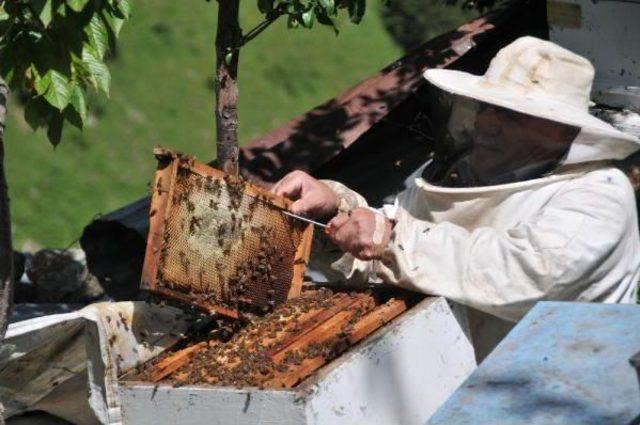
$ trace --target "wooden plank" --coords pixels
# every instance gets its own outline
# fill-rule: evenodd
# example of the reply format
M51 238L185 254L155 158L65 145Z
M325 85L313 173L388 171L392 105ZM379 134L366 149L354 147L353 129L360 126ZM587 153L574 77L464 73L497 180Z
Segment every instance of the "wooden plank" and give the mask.
M251 183L249 181L233 176L227 174L220 170L203 163L194 160L194 161L190 168L191 171L205 177L209 176L218 179L235 183L242 181L245 189L244 193L250 196L260 198L268 202L281 209L288 209L293 202L286 198L271 192L264 188Z
M402 313L407 310L408 306L406 301L402 299L393 299L382 305L363 317L350 328L347 332L347 334L350 344L355 344L363 339L371 333L384 325Z
M294 351L302 351L313 343L321 343L337 335L341 332L341 328L348 325L350 319L355 315L357 310L362 309L366 311L370 310L375 307L375 300L372 295L365 294L361 294L354 302L349 305L349 309L340 311L321 323L310 331L295 340L285 348L275 353L271 356L275 363L281 363L287 354Z
M188 363L198 350L204 348L209 344L206 342L201 342L183 349L164 359L156 365L155 364L154 370L151 374L151 381L155 383L165 378L184 365Z
M152 290L157 288L157 276L159 263L163 242L163 238L165 223L165 219L168 213L168 206L170 203L174 178L177 171L177 163L174 161L156 171L153 189L153 194L149 212L149 229L142 273L141 276L141 289L146 290Z
M405 300L397 299L393 299L365 315L346 331L347 339L341 342L339 340L337 350L343 351L347 349L349 345L353 345L360 341L370 334L408 309ZM265 387L280 388L291 388L312 374L326 363L326 359L322 356L316 356L316 357L304 359L299 365L294 365L285 372L280 372L272 379L265 383ZM333 338L339 337L336 333L324 339L319 335L319 339L313 342L321 343L328 342Z
M193 297L183 293L162 287L157 287L149 291L150 292L165 298L172 299L181 303L193 306L210 315L216 315L236 320L241 317L238 311L221 306L211 302L206 302L194 299Z
M296 250L294 257L293 273L291 285L287 298L289 299L294 298L299 296L301 292L304 276L310 256L313 237L314 226L310 224L302 231L301 240Z
M339 293L333 296L335 303L332 307L326 310L313 310L308 316L298 319L300 330L295 333L290 335L273 348L267 353L270 357L274 356L285 349L290 345L306 334L312 331L324 322L334 316L338 313L348 308L359 300L348 297L346 294Z

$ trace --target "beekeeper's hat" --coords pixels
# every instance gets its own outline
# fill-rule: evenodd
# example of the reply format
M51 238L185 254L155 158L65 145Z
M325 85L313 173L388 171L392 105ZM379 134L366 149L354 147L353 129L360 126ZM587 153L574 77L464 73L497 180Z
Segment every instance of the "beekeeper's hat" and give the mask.
M459 95L468 97L523 113L575 126L581 128L582 143L590 144L603 139L612 139L622 144L617 146L620 150L615 157L623 157L638 149L639 140L632 135L621 132L605 122L589 114L588 110L591 90L594 77L594 67L587 59L553 43L525 35L499 51L492 60L485 74L480 76L454 70L440 69L428 69L423 76L430 82L441 89ZM589 152L589 159L599 159L593 157L593 152Z

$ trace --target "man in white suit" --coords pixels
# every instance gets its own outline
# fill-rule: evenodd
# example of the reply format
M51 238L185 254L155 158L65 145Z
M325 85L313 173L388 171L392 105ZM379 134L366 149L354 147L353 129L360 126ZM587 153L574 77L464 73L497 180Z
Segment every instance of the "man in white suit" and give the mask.
M436 130L435 156L426 162L411 185L398 195L394 203L377 210L368 207L364 198L338 182L317 180L302 172L292 172L274 186L274 192L295 200L291 211L316 218L332 218L329 224L329 243L314 255L332 278L354 282L393 284L423 293L441 296L470 307L472 338L481 359L538 299L627 303L635 301L640 269L640 241L634 195L626 176L610 164L609 160L623 159L640 148L639 141L587 113L594 69L588 60L550 42L524 36L498 52L483 77L452 70L430 69L423 74L430 84L430 96L426 105Z

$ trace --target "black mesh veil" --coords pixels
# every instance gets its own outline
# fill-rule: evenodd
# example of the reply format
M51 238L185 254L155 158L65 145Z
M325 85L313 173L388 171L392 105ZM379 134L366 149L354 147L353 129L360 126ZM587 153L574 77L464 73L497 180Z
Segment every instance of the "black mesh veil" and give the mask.
M526 180L539 177L554 170L566 156L580 129L573 126L518 112L474 99L450 93L429 84L422 98L424 106L431 121L435 141L433 161L424 170L423 177L431 183L444 186L461 187L494 185Z

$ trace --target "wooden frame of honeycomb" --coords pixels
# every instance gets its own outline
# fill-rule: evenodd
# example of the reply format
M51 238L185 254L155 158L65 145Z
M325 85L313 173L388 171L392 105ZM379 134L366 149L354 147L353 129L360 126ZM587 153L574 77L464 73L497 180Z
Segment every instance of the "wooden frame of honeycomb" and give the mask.
M266 312L288 299L299 295L310 252L313 226L283 215L281 210L289 208L291 201L183 155L159 148L153 151L158 160L149 215L149 231L140 288L156 296L189 305L208 314L215 314L238 319L241 311Z

